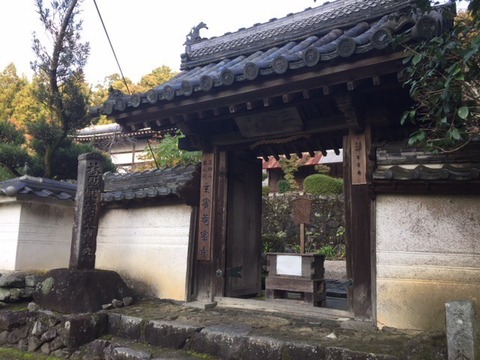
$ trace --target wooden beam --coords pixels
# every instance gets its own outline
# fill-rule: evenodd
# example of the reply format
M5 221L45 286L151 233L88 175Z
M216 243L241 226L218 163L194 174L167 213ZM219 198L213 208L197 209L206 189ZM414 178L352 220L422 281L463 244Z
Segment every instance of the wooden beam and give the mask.
M334 96L338 107L340 111L344 114L347 125L349 128L360 133L363 129L363 125L361 120L358 115L357 110L353 102L353 96L350 92L346 94L338 95Z
M263 99L263 103L264 107L269 107L280 104L282 102L279 97L268 97L270 98L265 98Z
M253 101L248 101L246 104L246 106L247 110L251 110L259 108L261 108L263 104L262 103L261 101L255 100Z
M242 110L243 106L239 105L230 105L229 108L229 112L232 114L236 113Z
M302 99L303 97L301 93L290 93L286 94L283 94L282 97L282 102L285 104L291 103L291 102Z

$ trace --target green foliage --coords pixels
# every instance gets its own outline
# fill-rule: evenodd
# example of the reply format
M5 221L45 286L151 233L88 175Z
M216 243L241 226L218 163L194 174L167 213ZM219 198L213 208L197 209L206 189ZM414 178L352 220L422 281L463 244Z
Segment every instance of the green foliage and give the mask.
M346 257L346 247L342 244L336 246L330 245L325 245L323 246L318 250L315 252L318 254L324 255L326 259L331 260L338 259L342 259Z
M286 245L285 240L286 242L286 236L285 232L277 232L279 233L271 234L273 233L266 234L262 234L262 238L263 250L264 253L271 252L284 252L285 250Z
M104 171L115 171L115 166L112 162L109 156L104 154L95 148L90 144L83 144L75 143L68 139L66 139L59 147L52 159L54 172L52 173L52 177L59 180L72 179L77 179L78 171L78 159L79 155L92 152L101 154L105 159L105 166Z
M315 171L320 174L328 175L329 174L331 169L330 168L329 166L321 164L317 164L319 165L315 165Z
M288 183L288 186L283 184L279 184L279 192L284 193L298 190L298 184L295 179L295 174L298 170L298 168L304 164L310 159L310 155L306 155L301 158L294 154L290 156L290 158L285 157L281 157L279 161L282 170L284 174L284 181Z
M344 253L345 232L344 223L344 205L342 196L311 196L312 202L312 223L305 226L305 252L314 252L320 249L324 246L333 246L336 250L336 257L341 257L342 252ZM299 252L300 236L300 230L299 226L293 223L291 201L296 198L296 195L287 194L280 196L270 196L262 198L262 234L263 248L265 252L286 252L293 251Z
M268 186L262 186L262 196L268 196L270 192L270 187Z
M11 172L2 165L0 165L0 181L4 181L15 177Z
M179 131L173 135L168 134L161 140L159 144L154 146L150 149L146 149L147 154L145 158L153 160L157 164L159 168L172 167L180 165L186 166L184 165L196 164L201 161L202 153L198 151L192 152L179 149L178 142L183 135Z
M139 90L145 92L162 84L172 79L177 73L172 71L170 67L164 65L153 70L150 73L143 76L138 84Z
M25 142L25 138L23 133L16 129L15 125L7 120L0 120L0 166L2 166L2 176L11 177L20 176L25 164L29 161L30 157L23 146Z
M284 179L285 180L280 180L277 185L278 187L278 191L280 194L284 194L289 192L293 190L292 187L291 183L288 180Z
M79 4L81 0L72 0L52 1L49 7L44 5L42 0L36 0L36 4L40 18L47 40L42 42L34 32L33 49L37 58L31 63L39 85L35 89L34 94L39 103L43 104L48 112L40 129L35 135L38 142L44 142L45 151L37 153L43 158L45 172L44 177L53 177L53 158L55 153L71 131L82 128L90 122L87 109L87 90L85 86L83 70L89 54L89 44L80 42L80 33L82 29L82 21L77 19L80 12ZM42 133L46 135L46 139L41 138Z
M336 251L334 246L330 245L324 245L326 246L322 246L317 252L318 254L322 254L323 255L328 259L334 258L336 255Z
M480 16L478 12L470 12L470 14L457 17L452 31L407 49L410 54L405 60L407 78L405 85L409 87L411 96L415 103L413 107L404 113L401 120L403 124L410 122L418 126L418 130L412 133L409 140L409 145L421 145L432 151L453 151L464 146L480 135ZM478 8L479 1L471 1L469 9Z
M297 190L298 186L295 180L294 176L297 171L299 167L298 161L298 157L295 155L288 159L285 157L280 158L279 162L282 170L284 174L284 180L280 181L278 185L280 193L285 193L291 191Z
M343 180L334 178L327 175L319 174L313 174L304 179L304 191L306 194L319 195L342 194L343 190Z
M10 119L12 118L15 106L15 98L17 93L26 85L27 81L25 78L21 78L17 75L17 71L15 66L13 63L8 65L0 74L0 119Z

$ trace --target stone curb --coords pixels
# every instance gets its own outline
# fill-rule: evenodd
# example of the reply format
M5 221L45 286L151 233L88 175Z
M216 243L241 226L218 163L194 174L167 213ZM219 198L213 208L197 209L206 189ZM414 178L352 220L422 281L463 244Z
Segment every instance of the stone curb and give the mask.
M109 321L109 333L114 336L142 342L155 346L179 350L193 351L218 357L224 359L256 360L298 359L307 360L314 359L377 360L401 360L395 356L353 351L345 348L335 347L328 347L299 342L290 342L268 337L250 335L252 328L244 325L229 325L199 326L173 321L144 320L140 318L112 313L108 313Z

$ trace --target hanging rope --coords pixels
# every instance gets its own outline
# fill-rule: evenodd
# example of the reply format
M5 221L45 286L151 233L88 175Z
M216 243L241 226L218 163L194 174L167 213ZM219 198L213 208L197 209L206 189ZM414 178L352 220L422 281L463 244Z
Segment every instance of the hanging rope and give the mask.
M125 78L121 67L116 54L105 25L99 9L97 5L96 0L93 0L95 6L99 17L103 27L109 43L115 59L120 72L122 78L127 90L130 95L132 94L129 88Z

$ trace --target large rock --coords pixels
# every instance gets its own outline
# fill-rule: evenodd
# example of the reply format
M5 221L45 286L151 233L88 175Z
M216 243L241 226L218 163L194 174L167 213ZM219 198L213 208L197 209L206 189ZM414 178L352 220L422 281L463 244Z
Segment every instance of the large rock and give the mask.
M45 275L44 279L36 288L33 295L35 302L43 308L63 313L82 313L95 312L102 309L102 305L110 302L114 299L122 299L128 296L132 296L132 292L121 278L117 272L102 270L55 269L50 271Z

